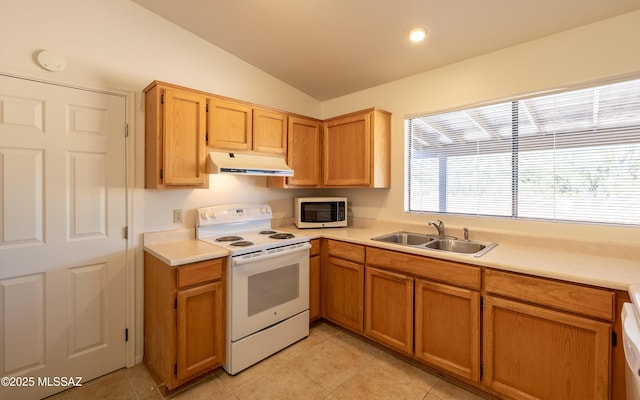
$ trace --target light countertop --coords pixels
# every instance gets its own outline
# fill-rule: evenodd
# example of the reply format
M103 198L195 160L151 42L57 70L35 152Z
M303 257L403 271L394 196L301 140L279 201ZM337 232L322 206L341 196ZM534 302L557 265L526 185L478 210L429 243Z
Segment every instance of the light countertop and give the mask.
M228 251L220 247L195 239L195 233L194 229L181 229L181 230L145 233L144 235L144 250L171 266L178 266L195 262L224 257L228 256Z
M577 244L570 241L550 241L545 239L511 240L515 243L507 243L506 238L497 235L491 238L477 238L482 241L495 241L499 245L480 257L405 246L371 240L371 238L402 230L425 233L425 229L386 222L363 227L310 229L298 229L294 227L279 227L278 229L308 235L313 238L326 238L425 256L515 272L614 289L627 290L630 284L640 282L640 248L632 249L613 243L605 244L606 248L600 247L601 254L590 252L590 244ZM550 242L554 242L554 246L545 245Z
M514 238L513 235L486 234L476 240L498 242L497 246L480 257L411 247L371 240L371 238L398 231L424 232L424 227L411 226L385 221L361 226L351 226L346 228L298 229L293 225L278 226L277 229L308 236L312 239L317 238L326 238L425 256L543 277L619 290L627 290L631 283L640 283L640 248L614 243L600 243L595 252L593 244L579 243L562 239L550 240L546 238ZM144 249L170 265L175 266L215 258L227 256L228 252L221 248L195 239L193 228L174 231L148 233L144 235Z

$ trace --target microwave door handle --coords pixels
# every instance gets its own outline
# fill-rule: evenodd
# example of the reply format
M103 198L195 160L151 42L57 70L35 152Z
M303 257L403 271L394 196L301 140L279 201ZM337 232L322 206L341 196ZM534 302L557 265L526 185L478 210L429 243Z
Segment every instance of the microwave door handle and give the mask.
M291 249L287 249L266 254L259 253L253 257L232 257L232 266L240 265L254 262L273 258L308 250L311 248L311 244L309 242L305 242L302 246L296 246Z

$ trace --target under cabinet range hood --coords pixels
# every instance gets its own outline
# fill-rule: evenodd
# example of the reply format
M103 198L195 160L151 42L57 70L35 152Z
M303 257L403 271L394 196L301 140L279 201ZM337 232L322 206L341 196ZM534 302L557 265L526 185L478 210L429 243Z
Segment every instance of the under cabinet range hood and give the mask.
M227 152L214 151L209 153L208 168L208 173L219 174L251 175L266 176L293 176L293 171L281 157Z

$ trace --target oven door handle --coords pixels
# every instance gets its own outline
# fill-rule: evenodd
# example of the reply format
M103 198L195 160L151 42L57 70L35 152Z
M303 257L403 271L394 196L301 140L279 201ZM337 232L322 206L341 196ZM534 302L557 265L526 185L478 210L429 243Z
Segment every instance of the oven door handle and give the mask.
M249 255L236 257L232 257L232 265L240 265L282 256L292 254L298 252L306 251L311 248L311 244L309 242L305 242L300 245L290 246L294 248L289 249L285 249L266 254L258 253L254 255Z

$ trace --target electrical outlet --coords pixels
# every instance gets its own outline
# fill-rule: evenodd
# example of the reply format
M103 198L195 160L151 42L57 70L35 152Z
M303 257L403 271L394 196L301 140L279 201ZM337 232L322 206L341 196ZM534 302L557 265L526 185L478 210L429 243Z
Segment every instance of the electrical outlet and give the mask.
M183 214L181 209L174 209L173 212L173 223L182 223L183 221Z

